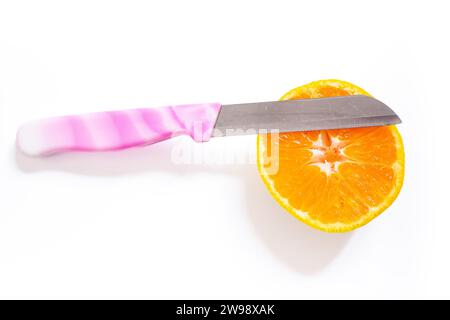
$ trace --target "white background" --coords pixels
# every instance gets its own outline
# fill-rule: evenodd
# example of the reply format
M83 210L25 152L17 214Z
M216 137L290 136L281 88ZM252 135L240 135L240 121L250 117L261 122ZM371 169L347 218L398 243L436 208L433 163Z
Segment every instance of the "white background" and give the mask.
M450 271L450 210L447 203L449 160L448 141L450 49L448 7L445 1L175 1L10 1L0 1L0 298L414 298L449 298ZM406 147L406 178L399 199L382 215L360 230L345 234L327 234L309 228L284 212L268 194L253 164L177 164L172 161L173 147L192 147L194 143L187 136L143 149L103 154L74 154L42 159L29 159L15 151L15 133L20 124L32 119L57 115L182 103L209 102L235 103L278 99L285 91L308 82L326 78L336 78L356 83L395 109L405 123L399 125ZM255 136L213 140L200 148L207 155L225 148L239 155L254 154Z

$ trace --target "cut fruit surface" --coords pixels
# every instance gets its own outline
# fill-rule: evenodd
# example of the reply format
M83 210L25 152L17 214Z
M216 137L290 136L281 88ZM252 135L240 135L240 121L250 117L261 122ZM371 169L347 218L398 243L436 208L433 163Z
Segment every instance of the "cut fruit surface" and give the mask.
M276 201L295 217L315 228L329 232L343 232L352 230L365 224L380 214L395 200L402 186L404 173L404 150L400 134L395 126L376 127L280 133L278 137L272 134L259 134L257 140L257 157L259 172L267 188ZM350 83L338 80L320 80L294 89L285 94L280 100L319 98L361 94L369 95L366 91Z

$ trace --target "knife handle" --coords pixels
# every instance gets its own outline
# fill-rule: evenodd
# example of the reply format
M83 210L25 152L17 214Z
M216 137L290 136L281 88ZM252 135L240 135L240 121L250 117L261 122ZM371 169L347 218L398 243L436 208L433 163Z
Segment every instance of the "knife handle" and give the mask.
M189 135L197 142L205 142L210 139L214 125L221 107L220 103L208 103L204 104L179 105L156 108L104 112L52 118L31 122L22 126L17 133L17 146L24 153L31 156L43 156L57 153L77 151L112 151L153 144L180 135Z

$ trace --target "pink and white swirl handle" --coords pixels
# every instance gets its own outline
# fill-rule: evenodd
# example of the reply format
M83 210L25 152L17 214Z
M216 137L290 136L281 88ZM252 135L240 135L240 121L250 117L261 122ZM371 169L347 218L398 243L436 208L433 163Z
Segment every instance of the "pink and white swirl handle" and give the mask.
M105 112L45 119L36 121L23 125L19 130L17 136L17 145L23 153L33 156L40 156L73 151L111 151L152 144L180 135L188 135L198 142L207 142L211 137L214 125L221 107L220 103L209 103L207 104L197 104L170 106L155 108Z

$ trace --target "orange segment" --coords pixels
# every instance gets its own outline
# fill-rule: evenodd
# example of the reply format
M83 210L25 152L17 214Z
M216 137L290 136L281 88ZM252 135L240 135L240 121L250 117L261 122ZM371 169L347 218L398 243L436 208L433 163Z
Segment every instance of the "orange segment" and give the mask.
M259 135L257 140L258 152L258 168L261 176L271 195L291 214L311 226L324 231L333 232L345 232L364 225L384 211L396 198L401 188L404 174L404 151L401 136L395 126L280 133L277 138L274 134ZM282 100L295 99L317 98L361 94L369 95L366 91L350 83L337 80L321 80L294 89L283 95Z

